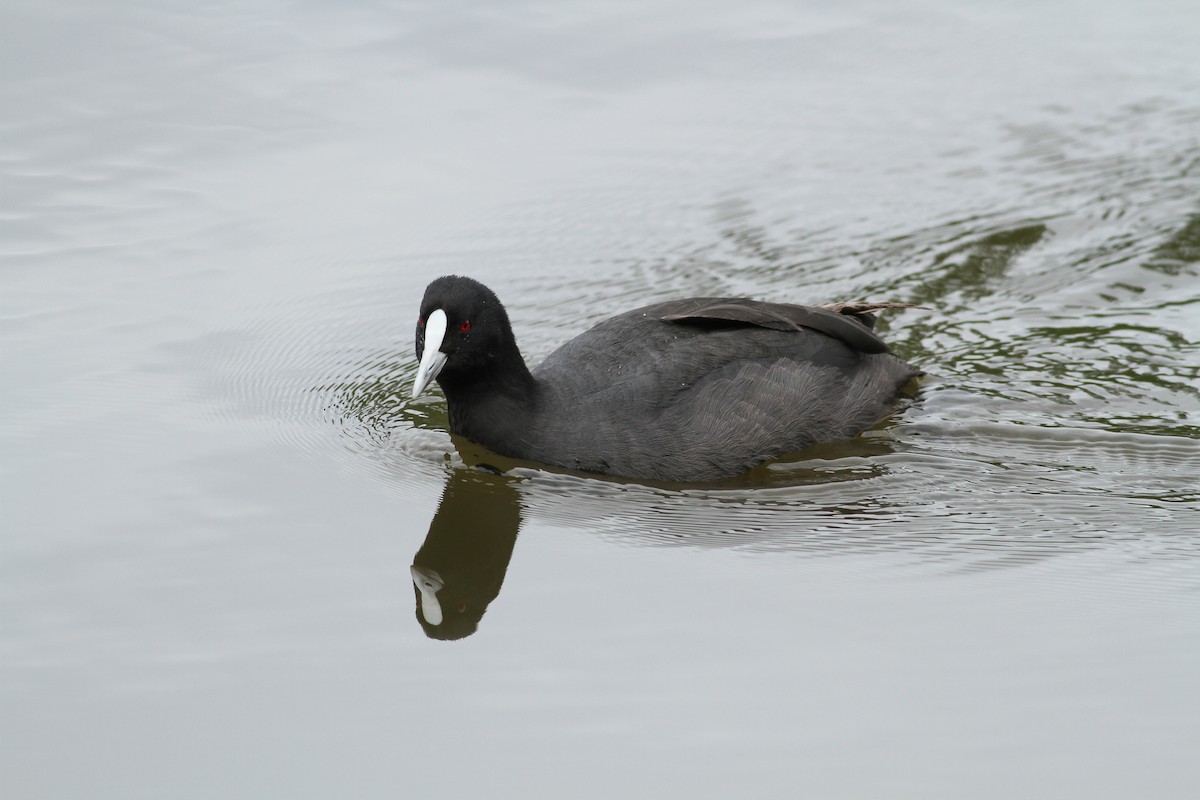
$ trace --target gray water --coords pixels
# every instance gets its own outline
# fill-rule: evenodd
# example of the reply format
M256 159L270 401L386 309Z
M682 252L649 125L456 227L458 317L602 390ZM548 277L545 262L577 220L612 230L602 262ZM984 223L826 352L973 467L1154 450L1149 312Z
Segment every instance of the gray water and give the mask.
M1197 3L556 3L6 3L0 28L0 304L3 393L0 595L0 785L6 798L371 797L1192 797L1200 780L1200 74ZM661 487L512 466L503 476L472 467L490 456L449 437L440 394L410 403L414 322L423 285L442 273L472 274L500 293L531 362L606 315L657 299L728 293L799 302L896 299L926 307L888 314L884 336L928 375L914 402L857 440L791 456L720 487ZM417 606L410 565L443 578L440 624Z

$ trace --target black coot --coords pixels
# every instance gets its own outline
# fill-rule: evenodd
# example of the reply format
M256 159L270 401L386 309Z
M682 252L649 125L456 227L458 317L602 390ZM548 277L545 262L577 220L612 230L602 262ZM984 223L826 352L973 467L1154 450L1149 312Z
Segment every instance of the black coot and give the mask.
M417 325L416 352L420 362L413 393L415 399L435 377L446 395L451 431L503 455L590 472L666 481L709 482L736 475L767 459L812 445L851 437L880 420L900 388L920 372L893 355L871 329L875 319L867 312L892 305L813 307L724 298L695 298L654 304L607 319L557 349L531 372L520 353L505 310L493 292L472 278L449 276L436 279L426 289Z

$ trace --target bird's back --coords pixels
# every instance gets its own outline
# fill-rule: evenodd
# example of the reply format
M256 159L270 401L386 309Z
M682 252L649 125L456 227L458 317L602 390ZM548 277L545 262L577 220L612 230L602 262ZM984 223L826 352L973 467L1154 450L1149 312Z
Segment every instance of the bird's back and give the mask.
M851 437L880 419L899 388L918 372L888 352L864 352L859 348L885 349L865 324L852 320L819 320L812 324L830 328L834 335L789 320L787 315L813 314L821 309L715 298L703 298L653 305L610 318L560 347L532 372L539 385L539 396L529 440L532 459L578 469L676 481L711 481L737 474L765 459L821 442ZM696 309L721 309L706 316L691 316Z

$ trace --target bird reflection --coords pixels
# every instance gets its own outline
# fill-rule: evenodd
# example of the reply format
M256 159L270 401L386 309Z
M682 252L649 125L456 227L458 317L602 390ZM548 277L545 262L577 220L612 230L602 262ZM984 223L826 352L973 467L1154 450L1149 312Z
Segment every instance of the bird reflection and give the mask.
M489 604L498 596L513 551L521 520L520 501L514 478L473 469L457 469L450 476L424 542L416 554L410 570L414 586L417 620L429 638L448 640L461 639L474 633Z

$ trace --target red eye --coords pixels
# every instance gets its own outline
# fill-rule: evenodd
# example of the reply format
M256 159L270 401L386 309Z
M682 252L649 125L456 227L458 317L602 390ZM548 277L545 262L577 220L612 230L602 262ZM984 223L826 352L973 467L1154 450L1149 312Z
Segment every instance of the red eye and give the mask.
M419 327L423 327L425 324L425 320L423 316L419 316L418 319L418 323L417 323Z
M471 322L468 320L463 320L459 326L459 330L464 333L468 332L471 328Z

